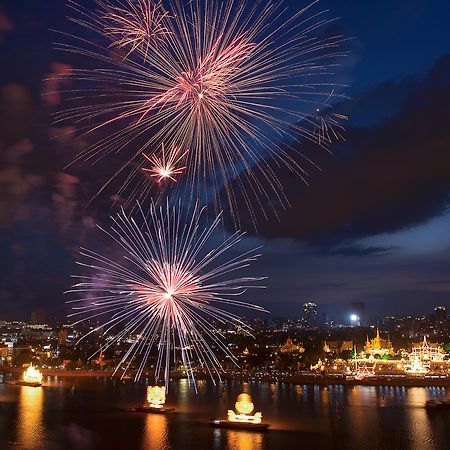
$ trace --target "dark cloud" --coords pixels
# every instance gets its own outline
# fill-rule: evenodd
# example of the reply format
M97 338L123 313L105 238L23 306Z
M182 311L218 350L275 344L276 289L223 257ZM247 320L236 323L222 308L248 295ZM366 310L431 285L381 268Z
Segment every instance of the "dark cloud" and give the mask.
M291 207L279 213L279 222L261 220L257 231L268 237L292 237L315 243L334 243L385 232L390 232L423 221L445 211L450 187L450 129L448 125L448 106L450 102L450 56L440 59L424 81L407 80L410 92L402 101L400 114L377 125L363 128L350 127L346 135L347 142L334 147L335 155L330 158L304 144L300 149L305 153L320 163L322 171L313 173L310 179L310 188L304 187L298 179L280 171L280 176L285 182L285 191L291 202ZM372 102L381 110L386 96L391 92L391 85L384 83L388 93L383 95L381 88L374 89L372 100L368 101L368 95L362 96L364 102Z
M386 256L392 253L395 247L384 247L374 246L366 247L355 245L347 245L343 246L335 247L330 247L326 246L320 249L314 248L314 254L333 255L346 256L353 257L376 256Z

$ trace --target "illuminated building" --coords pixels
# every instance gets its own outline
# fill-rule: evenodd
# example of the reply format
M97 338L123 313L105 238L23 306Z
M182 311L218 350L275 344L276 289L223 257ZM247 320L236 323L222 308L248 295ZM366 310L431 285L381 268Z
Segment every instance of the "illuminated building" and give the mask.
M307 329L312 328L316 325L317 315L317 304L312 302L307 302L303 304L303 310L301 320L301 327Z
M62 328L58 333L58 345L62 346L66 346L68 341L68 332L67 328Z
M447 320L446 306L437 306L434 310L436 314L436 321L441 323Z
M440 362L444 361L445 354L441 350L439 344L435 343L428 343L425 335L422 343L414 344L412 348L412 352L410 353L409 358L411 362L418 361L427 368L430 362Z
M294 344L291 338L288 338L285 344L281 347L280 352L285 353L287 353L296 352L302 353L306 350L300 345L298 345Z
M394 355L394 350L392 344L389 338L388 339L384 339L380 337L379 329L377 328L376 334L375 338L369 340L368 336L364 348L366 355L377 357L382 357L385 355Z

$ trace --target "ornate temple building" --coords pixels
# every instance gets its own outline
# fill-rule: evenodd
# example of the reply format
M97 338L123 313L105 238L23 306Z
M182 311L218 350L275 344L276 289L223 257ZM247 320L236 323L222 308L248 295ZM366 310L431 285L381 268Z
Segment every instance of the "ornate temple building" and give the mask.
M440 347L438 343L428 343L425 335L422 342L417 344L413 344L412 351L409 356L410 361L419 361L425 365L431 362L442 362L445 356Z
M280 348L280 352L283 353L290 353L295 351L301 353L302 353L306 350L300 345L298 345L294 344L291 338L288 338L285 344Z
M375 338L369 340L368 336L364 348L365 354L374 357L379 356L377 357L382 357L385 355L394 355L394 350L392 344L389 338L388 339L384 339L380 337L379 329L377 328L376 334Z

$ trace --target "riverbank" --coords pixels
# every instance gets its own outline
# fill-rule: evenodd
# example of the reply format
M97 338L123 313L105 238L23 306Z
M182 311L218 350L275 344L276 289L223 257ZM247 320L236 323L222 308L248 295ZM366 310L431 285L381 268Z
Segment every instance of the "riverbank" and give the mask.
M333 385L392 386L417 387L450 387L450 377L415 376L391 375L381 375L369 377L359 380L349 379L342 375L328 375L309 373L303 373L299 374L274 376L273 375L263 376L232 375L226 373L221 377L225 380L248 382L255 381L273 383L278 382L295 384L316 385L323 385L321 386ZM43 376L49 376L75 378L121 378L121 373L114 374L114 371L82 370L69 371L53 369L41 369ZM24 369L19 367L1 366L0 373L7 374L18 375L22 373ZM183 373L171 373L171 378L176 379L184 378ZM130 372L125 380L133 380L133 373ZM197 376L196 379L207 379L203 376ZM146 374L145 376L151 377L153 374Z

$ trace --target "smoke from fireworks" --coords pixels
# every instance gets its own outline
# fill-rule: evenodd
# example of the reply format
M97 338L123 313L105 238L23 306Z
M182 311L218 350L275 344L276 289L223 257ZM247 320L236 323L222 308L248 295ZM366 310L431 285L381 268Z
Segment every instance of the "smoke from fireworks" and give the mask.
M180 357L189 380L194 380L195 361L199 363L201 369L212 377L217 374L220 378L221 364L213 349L217 349L236 362L236 358L229 350L220 331L214 324L239 328L250 335L250 329L235 315L222 307L242 307L263 310L257 306L239 301L238 297L250 287L256 287L255 282L263 279L242 276L237 274L258 258L257 249L236 253L234 248L240 241L242 235L237 233L222 239L218 245L215 232L221 221L219 216L210 225L202 227L199 221L203 211L196 208L186 221L179 206L151 207L148 216L139 207L139 217L135 219L123 211L118 215L109 231L103 230L115 243L123 257L109 258L94 251L82 248L80 253L84 260L78 263L93 272L76 278L80 279L69 292L78 294L81 298L71 301L76 303L72 317L75 324L92 320L101 323L81 338L83 339L93 333L101 332L103 336L112 336L101 350L130 339L131 343L116 369L125 372L132 367L135 372L135 380L140 378L153 349L157 352L155 380L163 379L167 387L172 363Z
M274 209L287 203L279 176L273 169L281 166L305 179L307 173L302 167L303 157L291 149L292 140L300 137L325 146L341 135L344 116L328 112L333 102L343 96L334 82L339 60L346 53L340 49L345 37L330 31L335 19L327 18L327 11L316 11L317 0L291 16L281 2L226 0L171 2L166 7L151 0L97 1L100 10L95 14L70 0L70 5L76 13L72 20L98 35L91 37L75 37L77 44L60 44L61 49L86 56L94 60L98 69L74 71L80 84L75 97L79 103L81 90L91 104L73 107L60 115L59 120L74 119L92 143L78 158L94 162L108 155L124 151L123 163L110 180L121 180L118 194L125 198L143 200L151 191L154 178L141 176L145 162L141 155L158 151L162 144L187 150L184 175L178 179L177 187L195 199L213 203L217 209L229 208L237 225L239 221L237 201L249 211ZM108 42L102 47L101 40Z

